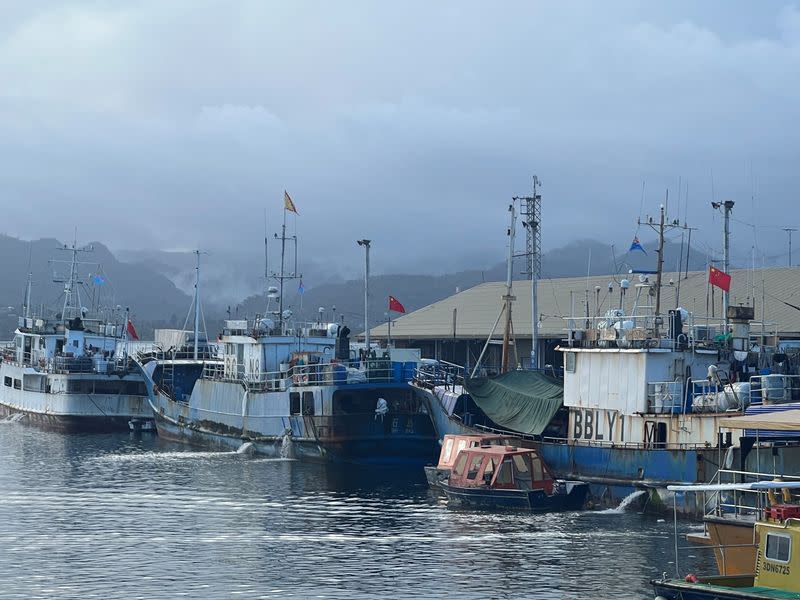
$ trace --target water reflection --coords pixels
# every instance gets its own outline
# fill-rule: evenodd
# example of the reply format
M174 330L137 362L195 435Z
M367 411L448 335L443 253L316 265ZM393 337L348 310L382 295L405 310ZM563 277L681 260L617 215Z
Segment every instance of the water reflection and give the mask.
M449 594L485 598L653 598L646 580L669 568L672 557L671 524L633 514L574 513L542 515L480 513L449 510L442 499L428 490L422 471L308 464L290 460L253 458L232 453L201 452L146 436L64 436L13 423L0 427L0 548L0 569L4 597L46 598L137 597L147 598L200 597L395 597L401 594L438 598Z

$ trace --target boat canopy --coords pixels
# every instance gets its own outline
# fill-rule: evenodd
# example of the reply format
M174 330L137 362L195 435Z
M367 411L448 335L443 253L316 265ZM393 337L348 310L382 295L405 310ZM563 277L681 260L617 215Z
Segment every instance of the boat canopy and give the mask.
M473 378L465 380L465 387L474 401L492 421L503 427L526 434L537 435L541 434L563 404L563 384L558 380L539 372L518 370L508 372L497 377L485 378Z
M800 410L784 410L786 411L773 412L724 418L719 421L719 426L734 429L750 429L787 431L800 430Z

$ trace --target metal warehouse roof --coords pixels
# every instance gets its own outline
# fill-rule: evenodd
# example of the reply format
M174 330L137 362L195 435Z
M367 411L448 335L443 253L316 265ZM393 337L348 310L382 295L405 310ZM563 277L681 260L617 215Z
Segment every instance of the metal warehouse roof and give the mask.
M499 314L505 289L505 282L489 282L471 288L400 317L392 322L392 337L396 339L449 339L453 337L453 308L457 309L456 324L456 337L462 339L486 338ZM542 336L563 337L567 322L561 318L570 316L570 292L573 292L576 319L579 325L586 311L585 302L587 287L589 291L590 315L595 316L595 286L600 286L600 314L619 305L619 282L624 276L630 280L630 288L626 293L625 310L631 311L636 294L635 286L639 281L638 275L605 276L541 279L538 284L538 298L541 321L540 331ZM800 266L752 270L732 270L731 305L750 305L755 295L756 318L760 320L762 315L762 277L765 291L765 321L776 325L781 334L800 337L800 311L784 304L781 300L800 307ZM707 271L689 272L688 277L680 280L680 306L695 314L695 320L712 316L712 310L706 310L708 290ZM514 331L517 338L531 338L531 288L529 280L514 281L513 293L516 298L513 308ZM675 273L664 273L662 280L662 312L675 307L679 276ZM722 292L716 289L713 318L719 320L722 316ZM385 323L371 329L371 335L378 338L386 338L387 328ZM609 297L608 283L615 280L614 291ZM498 327L498 332L502 330L502 322ZM656 275L650 275L651 282Z

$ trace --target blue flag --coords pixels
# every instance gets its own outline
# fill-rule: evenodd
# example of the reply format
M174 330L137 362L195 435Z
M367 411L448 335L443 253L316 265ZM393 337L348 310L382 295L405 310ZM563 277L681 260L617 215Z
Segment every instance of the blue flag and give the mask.
M103 285L106 281L105 277L104 276L100 274L96 274L93 279L93 281L94 285L98 286Z
M647 254L646 251L641 244L638 238L638 236L635 236L631 245L629 249L629 252L636 250L642 251L645 254Z
M305 290L302 280L301 278L298 289L298 293L301 295L303 295Z

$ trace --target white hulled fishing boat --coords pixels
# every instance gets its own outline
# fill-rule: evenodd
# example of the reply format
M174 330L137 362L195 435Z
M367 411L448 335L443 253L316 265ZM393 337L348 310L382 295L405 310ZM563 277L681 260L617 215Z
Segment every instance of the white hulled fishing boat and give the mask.
M146 380L159 436L206 446L237 449L247 442L256 453L331 461L423 464L437 452L435 432L426 402L408 383L411 373L395 355L364 349L359 352L350 348L349 328L337 323L302 323L293 321L292 310L284 304L284 282L300 278L296 270L287 274L284 263L286 241L295 242L296 238L286 236L286 212L296 212L287 194L281 236L281 271L270 274L280 286L268 288L266 311L250 319L227 319L217 343L218 351L200 341L199 260L196 279L194 343L139 358Z
M31 280L29 276L24 310L12 344L3 349L0 367L0 414L7 417L23 419L46 428L72 432L128 430L130 420L141 422L153 419L146 397L146 389L141 376L127 359L124 345L129 331L135 332L125 310L92 311L82 306L78 254L91 248L74 245L62 249L72 254L68 263L69 275L57 281L64 283L64 299L59 311L51 316L35 316L31 310Z

